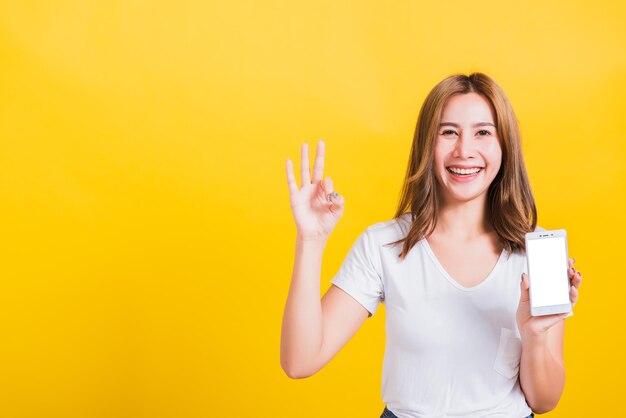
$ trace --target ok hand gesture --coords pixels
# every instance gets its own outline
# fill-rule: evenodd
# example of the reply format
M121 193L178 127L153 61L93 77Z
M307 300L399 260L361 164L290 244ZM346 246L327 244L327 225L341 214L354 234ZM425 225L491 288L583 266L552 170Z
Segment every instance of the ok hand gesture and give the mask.
M343 214L344 204L344 198L333 190L333 181L329 178L323 178L325 147L324 141L320 140L317 145L317 149L312 178L310 177L308 143L303 143L301 155L301 187L298 188L294 174L292 162L288 159L286 163L287 178L290 195L290 203L297 230L298 239L305 240L316 240L325 241L332 231Z

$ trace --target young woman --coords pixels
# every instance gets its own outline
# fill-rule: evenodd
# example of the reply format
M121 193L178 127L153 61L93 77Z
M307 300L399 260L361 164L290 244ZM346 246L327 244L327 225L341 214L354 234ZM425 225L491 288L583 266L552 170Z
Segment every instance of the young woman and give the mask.
M517 120L508 99L497 83L481 72L469 75L454 75L443 80L429 93L420 111L398 210L393 219L371 225L357 238L323 298L319 300L322 254L328 238L344 211L344 198L335 191L331 178L323 178L325 143L319 141L311 179L307 144L302 144L301 187L297 186L290 159L286 167L291 206L297 229L295 264L282 324L281 364L288 377L301 378L314 374L330 361L382 302L386 307L386 346L383 367L382 398L386 406L381 417L528 417L554 409L564 388L563 334L566 314L531 317L530 313L524 234L537 229L537 214L524 163ZM576 304L582 275L573 268L574 259L569 259L570 299Z

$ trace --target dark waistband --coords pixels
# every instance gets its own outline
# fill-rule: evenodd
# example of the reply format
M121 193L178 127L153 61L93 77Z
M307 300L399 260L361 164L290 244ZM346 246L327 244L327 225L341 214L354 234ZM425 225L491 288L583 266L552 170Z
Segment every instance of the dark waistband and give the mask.
M380 418L399 418L394 414L385 406L383 413L382 413ZM534 417L534 413L530 412L532 413L528 416L523 418L532 418Z

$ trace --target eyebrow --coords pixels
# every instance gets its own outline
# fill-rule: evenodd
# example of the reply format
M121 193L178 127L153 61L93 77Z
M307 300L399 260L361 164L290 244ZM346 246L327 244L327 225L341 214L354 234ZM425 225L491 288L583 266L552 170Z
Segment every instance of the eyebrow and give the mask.
M489 122L479 122L472 125L473 127L486 126L493 126L495 129L495 125ZM440 123L439 127L446 126L452 126L457 128L461 127L457 124L452 122L443 122L441 123Z

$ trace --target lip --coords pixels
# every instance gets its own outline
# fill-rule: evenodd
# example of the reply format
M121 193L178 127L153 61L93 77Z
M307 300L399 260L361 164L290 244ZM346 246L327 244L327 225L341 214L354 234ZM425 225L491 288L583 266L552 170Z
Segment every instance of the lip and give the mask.
M485 167L481 166L470 166L454 165L450 165L452 166L448 166L445 168L450 168L467 169L478 168L482 169Z
M463 176L454 174L446 168L446 171L451 178L455 181L461 183L469 182L475 179L481 174L484 172L484 167L466 167L452 166L450 167L457 168L481 168L479 169L481 170L474 174L470 175L465 175Z

